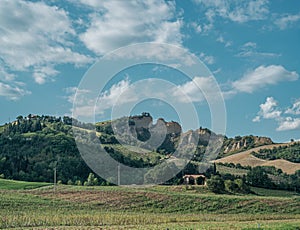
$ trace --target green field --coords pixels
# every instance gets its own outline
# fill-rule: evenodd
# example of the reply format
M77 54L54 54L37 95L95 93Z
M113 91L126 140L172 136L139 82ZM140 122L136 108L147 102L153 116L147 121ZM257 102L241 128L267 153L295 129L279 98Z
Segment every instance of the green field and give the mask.
M60 185L54 190L53 186L43 183L31 183L0 180L0 229L7 229L11 228L16 229L255 229L259 227L263 229L296 229L300 224L300 197L294 194L286 194L279 191L271 196L265 196L249 195L245 196L233 195L214 195L202 187L195 187L188 190L183 186L159 186L144 188L120 187L81 187ZM11 190L14 184L16 190Z
M245 175L250 171L246 169L241 169L237 168L229 167L223 165L217 164L216 167L216 169L219 173L224 174L230 174L232 175L241 176Z
M45 186L50 185L49 183L33 182L28 182L18 181L10 180L0 179L0 189L11 190L18 190L33 189Z
M272 190L263 188L251 187L251 191L260 196L265 196L282 197L295 197L299 196L299 194L295 192L283 190Z

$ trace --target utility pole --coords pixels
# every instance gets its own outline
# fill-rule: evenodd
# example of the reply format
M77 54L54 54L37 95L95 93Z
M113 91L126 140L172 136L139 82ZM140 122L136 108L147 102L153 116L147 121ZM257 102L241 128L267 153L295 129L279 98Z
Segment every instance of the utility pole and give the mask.
M55 165L54 170L54 191L56 191L57 177L57 169Z
M120 163L118 163L118 183L117 181L119 187L120 185Z

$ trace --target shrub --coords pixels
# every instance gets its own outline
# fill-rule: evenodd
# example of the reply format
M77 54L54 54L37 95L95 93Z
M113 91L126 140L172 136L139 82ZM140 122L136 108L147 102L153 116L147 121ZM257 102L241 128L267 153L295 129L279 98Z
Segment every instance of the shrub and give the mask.
M248 172L246 177L249 184L253 186L269 188L273 186L272 181L268 176L266 170L259 166L253 168Z
M94 186L98 184L98 180L93 173L90 173L87 179L88 180L84 182L84 186Z
M75 183L75 185L80 186L82 185L82 182L80 180L76 180Z
M237 184L233 183L235 182L231 180L225 180L224 184L225 188L226 191L231 192L238 192L238 188Z
M208 179L207 182L208 189L215 193L220 193L224 192L225 188L224 181L219 175L214 175L216 176L212 176L211 179Z

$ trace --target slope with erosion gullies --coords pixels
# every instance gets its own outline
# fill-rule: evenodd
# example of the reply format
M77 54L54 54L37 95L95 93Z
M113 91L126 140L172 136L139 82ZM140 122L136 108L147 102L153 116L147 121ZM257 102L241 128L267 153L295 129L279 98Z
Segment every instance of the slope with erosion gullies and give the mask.
M270 137L262 137L250 135L247 136L237 136L233 138L227 138L225 137L223 145L220 156L224 156L240 152L261 146L274 144Z
M243 166L249 166L253 167L260 166L273 166L279 169L288 174L294 174L298 170L300 170L300 163L292 162L287 160L290 154L284 156L284 150L288 150L288 154L291 149L297 147L300 151L300 142L291 142L293 143L272 144L254 148L238 153L228 156L222 158L215 161L215 163L229 163L240 164ZM294 159L299 159L299 151L297 152L295 151Z

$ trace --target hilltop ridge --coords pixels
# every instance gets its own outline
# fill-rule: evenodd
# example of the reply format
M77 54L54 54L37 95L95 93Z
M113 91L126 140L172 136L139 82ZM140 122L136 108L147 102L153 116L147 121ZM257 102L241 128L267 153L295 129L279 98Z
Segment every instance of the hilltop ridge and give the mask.
M129 122L130 132L140 139L140 144L131 147L122 145L116 137L112 126L112 121L105 121L99 122L94 125L84 123L66 116L62 117L57 117L44 115L40 116L36 115L18 116L16 120L0 127L0 174L9 179L18 179L22 180L51 182L53 179L52 171L55 166L60 170L58 173L59 179L65 183L69 182L84 181L91 171L82 159L76 145L73 135L74 132L83 132L87 139L91 141L98 139L111 156L118 161L123 164L134 167L150 167L158 164L165 159L170 157L175 151L181 136L189 140L199 136L195 153L189 164L185 169L185 173L195 174L204 156L206 148L211 137L218 137L218 135L206 128L200 128L183 133L179 123L172 121L166 121L160 117L154 125L153 118L148 112L143 114L129 117L123 117L125 121ZM224 137L224 142L219 154L219 158L242 151L249 150L256 147L268 145L273 142L270 138L264 137L251 136L230 138ZM150 149L143 143L151 137L151 132L156 131L159 125L166 127L166 135L161 145L154 149ZM131 139L128 134L119 137L126 142ZM123 120L121 118L113 122L118 125ZM100 183L107 183L104 181L99 178Z

